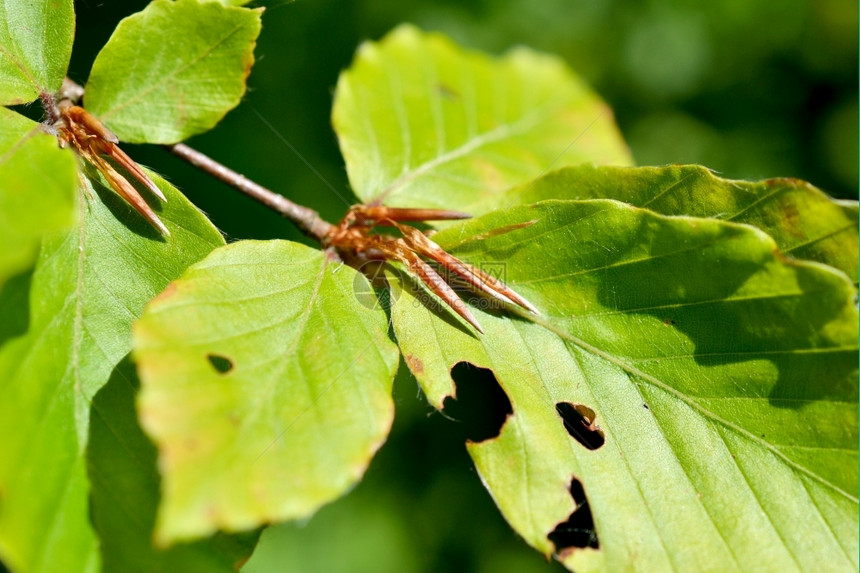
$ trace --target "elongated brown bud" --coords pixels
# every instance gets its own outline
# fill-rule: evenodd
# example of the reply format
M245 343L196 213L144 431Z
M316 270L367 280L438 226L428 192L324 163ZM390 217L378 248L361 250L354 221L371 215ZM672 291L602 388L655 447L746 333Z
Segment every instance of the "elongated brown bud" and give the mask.
M119 195L139 213L162 233L166 236L170 235L169 231L147 203L130 183L120 174L103 158L99 156L93 156L93 163L104 176L115 192Z
M389 237L374 237L377 249L383 252L393 259L405 264L409 270L415 274L432 292L438 296L453 310L480 333L485 331L463 301L457 294L433 268L425 262L401 240Z
M61 105L61 114L64 119L69 120L77 124L90 136L94 136L115 144L119 142L118 137L106 127L102 123L83 108L73 105Z
M400 230L409 245L417 252L435 261L447 269L458 275L473 287L497 299L518 305L535 314L540 314L538 310L524 298L511 289L501 281L478 268L463 262L447 252L416 228L395 224L399 231Z
M407 221L458 219L470 218L468 214L462 212L432 209L417 209L395 208L378 205L354 205L338 225L331 228L325 237L324 246L336 248L348 260L391 260L400 262L455 312L482 334L483 329L466 304L446 281L451 275L444 277L425 261L422 256L435 261L440 267L463 280L474 289L494 298L502 303L517 305L535 314L540 314L533 305L498 279L483 271L458 259L447 252L420 230L400 223ZM395 237L383 234L371 234L374 226L396 227L403 237ZM537 221L530 221L496 230L501 233L531 225Z
M471 215L461 212L448 210L417 208L399 208L383 206L361 206L353 208L354 215L357 222L364 225L380 225L391 226L385 223L386 220L404 222L431 221L436 220L458 220L471 218Z
M118 138L96 118L80 107L64 102L60 106L60 124L58 135L61 145L70 144L74 147L78 155L95 167L105 178L113 190L135 209L144 218L166 236L170 234L167 228L127 178L113 167L112 160L162 201L167 201L162 192L138 165L117 146Z

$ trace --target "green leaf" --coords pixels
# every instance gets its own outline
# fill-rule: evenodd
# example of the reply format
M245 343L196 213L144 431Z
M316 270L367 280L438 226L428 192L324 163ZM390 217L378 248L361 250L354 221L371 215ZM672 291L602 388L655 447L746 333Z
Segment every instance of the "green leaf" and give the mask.
M59 90L66 73L71 54L75 24L73 0L6 0L0 4L0 105L22 104L35 100L42 91L52 94Z
M155 0L142 11L124 19L96 58L86 87L85 98L87 109L99 118L123 141L171 144L210 129L238 104L245 91L245 81L254 62L253 51L260 28L261 10L224 6L217 2L199 2L195 0Z
M221 4L225 6L243 6L249 4L254 0L198 0L201 2L216 2Z
M561 550L547 536L573 514L572 529L585 527L593 517L599 548L567 547L559 557L575 571L825 570L856 571L858 550L857 455L857 317L853 288L844 275L820 264L791 261L778 256L773 239L752 227L709 219L662 216L615 201L551 201L499 211L438 233L433 240L473 264L504 265L506 282L537 306L542 315L475 310L487 334L479 336L455 319L445 307L432 308L423 289L395 289L392 318L397 340L408 364L434 406L455 393L451 370L460 361L491 370L513 405L498 437L467 445L485 484L508 521L531 544L546 555ZM606 441L601 447L596 435L574 419L569 434L555 406L562 402L589 408ZM575 478L583 488L586 505L576 504L568 489ZM501 235L491 230L531 222Z
M518 47L501 58L492 58L476 52L462 50L442 35L422 32L411 26L400 26L378 43L363 43L354 63L338 80L332 117L353 190L364 203L380 198L388 205L475 210L499 191L531 179L550 168L583 162L630 164L630 155L613 121L611 110L558 58Z
M0 287L12 275L26 270L35 261L41 237L46 233L69 227L73 223L75 213L76 163L72 153L58 148L56 139L44 133L39 124L5 108L0 108L0 246Z
M366 279L352 268L331 262L321 251L286 241L240 242L217 250L175 282L147 307L134 329L135 352L143 387L138 403L143 427L159 448L159 465L163 478L163 497L157 520L156 539L163 544L212 533L217 530L235 531L257 527L263 523L305 517L346 491L360 478L373 454L387 437L393 415L391 384L399 361L396 346L389 340L385 312L371 304L376 300Z
M255 547L259 532L238 536L219 535L190 544L180 544L163 551L153 548L151 539L159 496L159 477L156 465L156 450L138 425L134 400L139 383L132 362L126 357L113 371L107 384L100 389L92 401L90 432L87 451L87 467L91 490L91 511L93 526L99 535L104 571L133 572L172 571L210 573L218 572L229 573L238 570L238 565L248 558Z
M146 303L191 264L224 241L207 219L168 183L152 176L168 199L159 215L172 233L167 241L97 178L81 177L84 188L79 192L80 224L71 231L49 235L44 241L30 286L23 278L10 281L0 308L15 308L17 317L0 325L0 429L4 445L0 453L0 558L15 571L95 571L99 560L97 541L89 522L87 471L84 456L92 399L131 348L131 324Z
M856 202L834 200L812 185L795 179L781 178L757 182L738 181L719 178L703 166L680 166L630 168L582 166L564 168L501 194L494 205L485 205L485 211L549 199L577 199L608 198L622 201L667 215L685 215L716 218L756 226L773 237L782 253L794 257L822 262L845 272L856 285L858 280L858 222Z
M259 6L270 7L277 6L294 2L296 0L198 0L202 2L217 2L226 6Z

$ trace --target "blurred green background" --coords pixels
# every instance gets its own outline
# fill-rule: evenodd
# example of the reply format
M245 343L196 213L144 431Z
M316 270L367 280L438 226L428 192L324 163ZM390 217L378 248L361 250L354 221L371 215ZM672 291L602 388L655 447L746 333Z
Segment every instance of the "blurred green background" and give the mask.
M214 130L189 143L258 182L318 211L331 222L340 218L352 197L329 119L335 81L361 41L378 38L403 21L446 33L464 45L497 53L519 43L560 55L610 103L638 164L701 163L731 178L800 177L841 198L858 198L858 4L856 0L722 0L707 3L689 0L639 2L615 0L451 0L407 3L391 0L328 1L301 0L267 9L246 100ZM402 371L394 387L398 410L392 437L371 465L365 480L347 497L323 509L307 523L270 528L245 571L561 571L525 546L502 520L471 466L458 425L435 413L419 395L415 381ZM194 170L157 147L127 146L132 157L164 174L193 200L232 239L302 238L288 222ZM147 5L145 0L78 0L76 40L70 76L84 84L93 59L121 18ZM332 191L289 146L294 148L337 192Z

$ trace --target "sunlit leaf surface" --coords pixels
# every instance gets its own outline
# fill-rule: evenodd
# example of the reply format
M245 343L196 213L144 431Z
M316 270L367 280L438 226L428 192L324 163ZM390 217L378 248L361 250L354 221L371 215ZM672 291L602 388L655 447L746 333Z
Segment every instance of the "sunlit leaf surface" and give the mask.
M535 304L542 315L503 312L481 298L473 302L486 334L478 335L411 280L394 292L393 323L400 349L431 402L442 408L445 397L456 394L451 371L461 361L490 370L509 398L513 409L497 437L467 445L482 478L505 517L530 544L545 553L559 552L564 563L577 571L823 570L850 571L857 568L857 316L852 285L843 274L819 264L794 262L780 256L772 239L750 227L713 220L684 217L669 218L613 201L551 201L496 212L436 234L434 239L463 258L502 274L509 284ZM586 411L590 425L569 416L567 430L557 407ZM557 536L565 527L573 536Z
M363 43L353 64L339 79L332 116L353 191L364 203L379 198L387 205L413 207L440 207L472 212L499 191L531 179L551 168L580 163L629 164L630 155L615 126L611 110L558 58L518 47L499 59L461 49L441 35L422 32L411 26L401 26L377 43Z
M6 0L0 4L0 104L6 105L27 103L37 98L42 91L52 94L60 89L71 54L75 25L73 0Z
M0 108L0 246L0 288L10 276L25 270L34 263L42 235L71 226L75 216L76 162L70 151L59 149L55 138L43 133L38 124L6 108Z
M126 572L179 571L186 573L231 573L253 552L258 536L257 532L230 536L222 534L191 543L179 544L166 549L154 547L152 537L159 498L159 476L156 463L156 451L139 426L134 400L139 383L134 366L129 359L123 359L113 371L107 384L101 388L92 401L90 432L87 449L87 472L90 484L91 522L98 535L104 571Z
M224 6L217 2L199 2L195 0L155 0L142 11L123 20L96 59L86 86L85 103L88 110L99 118L125 142L174 143L212 128L226 113L237 105L245 91L245 81L254 62L253 51L260 28L260 10Z
M616 199L666 215L687 215L713 218L756 226L773 237L783 255L822 262L845 272L856 285L858 278L858 219L856 202L834 200L812 185L795 179L781 178L758 182L736 181L720 178L702 166L677 166L632 168L598 167L585 165L561 169L499 195L493 205L487 205L484 211L535 202L546 199Z
M304 517L345 492L361 477L371 457L387 436L393 416L391 385L398 362L397 348L389 338L387 320L366 279L352 268L331 261L321 251L286 241L240 242L217 250L189 270L146 308L135 328L135 356L143 384L139 405L142 426L159 447L159 465L163 478L163 498L157 521L157 539L164 544L222 530L232 531L250 529L269 522Z

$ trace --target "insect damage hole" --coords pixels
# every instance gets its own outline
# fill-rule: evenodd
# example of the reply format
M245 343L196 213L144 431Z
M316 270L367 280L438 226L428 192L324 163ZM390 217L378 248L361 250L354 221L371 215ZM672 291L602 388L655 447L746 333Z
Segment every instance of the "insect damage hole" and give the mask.
M210 364L218 373L223 374L229 373L233 369L234 365L230 359L221 355L210 353L206 356Z
M513 414L512 404L491 370L479 367L467 362L458 362L451 370L451 376L456 385L455 396L448 396L443 403L443 413L448 417L461 423L466 440L478 442L498 437L508 416Z
M581 482L573 477L569 490L576 504L574 510L566 521L558 524L553 531L548 534L548 539L555 545L557 554L562 555L571 551L575 548L589 548L599 549L599 543L590 507Z
M569 435L586 448L594 451L605 444L605 436L603 430L594 423L596 416L595 412L587 406L580 404L574 404L567 402L557 402L556 407L557 414L562 418L565 429Z

